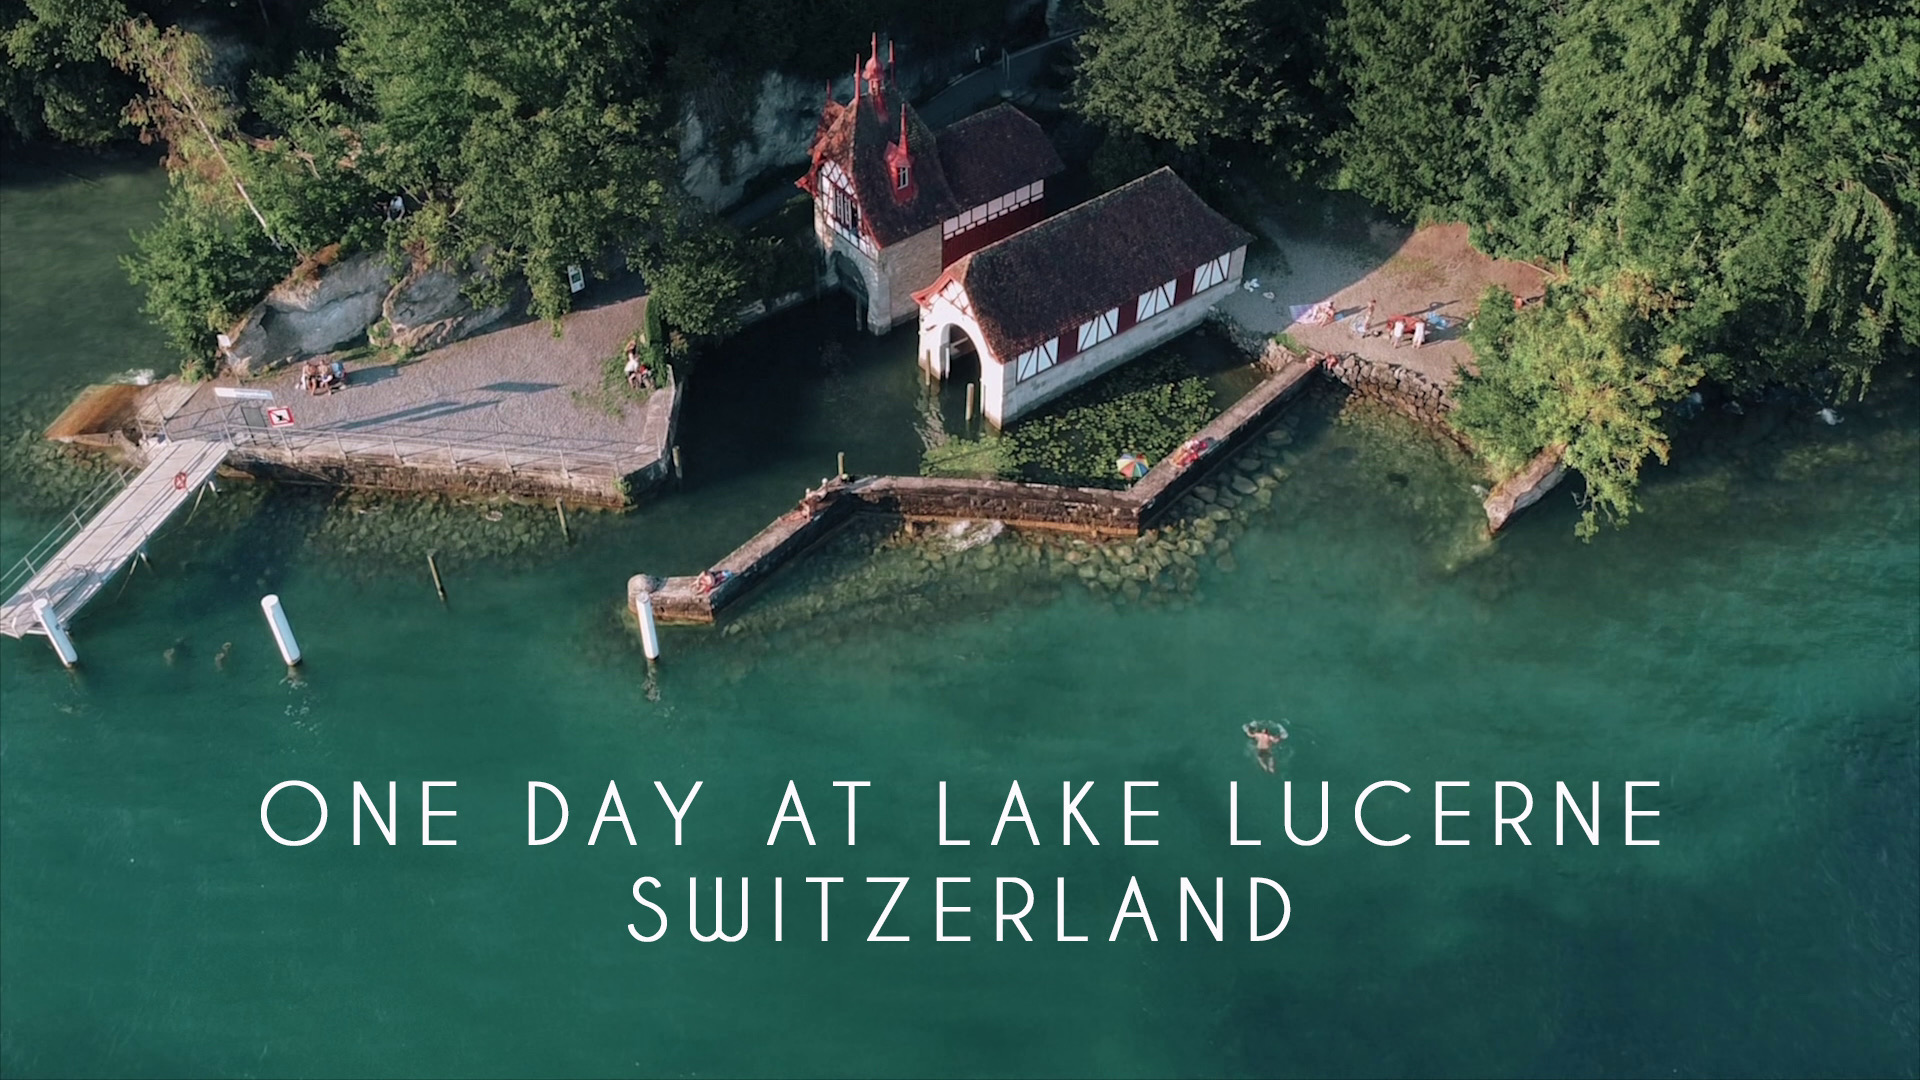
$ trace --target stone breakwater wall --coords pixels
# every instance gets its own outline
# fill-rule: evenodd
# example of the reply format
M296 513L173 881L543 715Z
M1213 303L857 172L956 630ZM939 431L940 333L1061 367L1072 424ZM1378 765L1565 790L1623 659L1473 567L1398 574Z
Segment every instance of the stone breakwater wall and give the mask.
M1182 463L1169 456L1128 490L1089 489L1000 481L890 476L832 480L814 499L814 508L796 507L714 565L732 575L719 586L703 593L692 576L661 580L638 574L629 582L629 604L643 590L650 594L659 622L709 624L783 566L860 513L879 513L917 522L996 521L1016 530L1074 534L1092 539L1119 541L1132 552L1147 537L1139 565L1163 568L1203 554L1243 499L1264 507L1285 473L1272 459L1291 432L1274 432L1255 450L1248 450L1259 430L1316 370L1313 363L1296 357L1197 434L1215 441L1196 461ZM1115 588L1130 580L1090 556L1073 563L1113 574ZM1170 516L1182 519L1164 529L1154 524Z
M1471 449L1464 438L1448 422L1455 405L1447 386L1414 369L1352 355L1321 354L1319 358L1328 375L1347 386L1358 396L1377 401L1413 419L1465 449Z

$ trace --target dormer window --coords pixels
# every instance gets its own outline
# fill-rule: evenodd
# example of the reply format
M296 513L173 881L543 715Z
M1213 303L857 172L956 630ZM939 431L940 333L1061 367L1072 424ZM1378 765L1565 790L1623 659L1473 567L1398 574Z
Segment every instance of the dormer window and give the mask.
M910 186L911 180L910 166L900 165L894 169L897 190L903 190Z

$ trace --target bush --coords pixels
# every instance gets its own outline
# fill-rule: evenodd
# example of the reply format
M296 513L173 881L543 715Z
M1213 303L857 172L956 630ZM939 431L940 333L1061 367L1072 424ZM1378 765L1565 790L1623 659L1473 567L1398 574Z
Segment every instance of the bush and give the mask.
M672 242L655 265L647 268L650 293L649 308L659 307L659 318L676 330L695 336L720 336L731 332L739 326L739 310L748 300L751 271L742 243L731 231L719 226L711 226Z
M1485 294L1469 335L1479 372L1463 375L1455 392L1458 405L1450 420L1500 472L1511 473L1544 448L1564 447L1563 461L1586 480L1585 509L1578 531L1584 537L1593 536L1601 515L1623 522L1633 508L1640 466L1648 457L1667 462L1669 445L1663 422L1663 405L1684 396L1701 377L1701 369L1680 346L1661 343L1659 329L1678 303L1654 288L1644 276L1623 272L1596 287L1555 286L1544 305L1514 312L1511 294L1496 287Z
M243 209L203 204L176 181L159 224L134 237L136 252L122 261L133 283L147 290L145 309L188 363L203 363L214 353L218 334L230 328L288 270L289 256L277 250Z

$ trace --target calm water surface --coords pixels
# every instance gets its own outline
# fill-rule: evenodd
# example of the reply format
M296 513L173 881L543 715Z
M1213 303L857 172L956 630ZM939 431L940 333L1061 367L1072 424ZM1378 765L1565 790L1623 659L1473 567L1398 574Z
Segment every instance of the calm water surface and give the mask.
M704 368L687 412L688 490L628 517L587 517L572 548L533 510L393 505L242 487L161 538L153 563L77 623L84 672L70 678L39 639L0 641L0 1069L9 1075L1011 1075L1913 1075L1916 1062L1916 712L1920 710L1920 395L1905 372L1831 429L1791 402L1707 421L1696 450L1649 486L1644 516L1588 546L1572 539L1573 507L1557 494L1489 550L1475 543L1471 476L1395 426L1303 402L1287 485L1187 603L1112 604L1074 587L996 586L990 569L927 585L890 584L880 559L822 557L762 598L742 632L673 631L654 686L618 609L627 575L705 567L847 454L860 471L912 470L927 420L906 340L838 336L832 307L766 324ZM0 414L41 425L72 388L132 367L170 367L114 263L130 228L154 214L161 183L138 171L7 187L0 205ZM1236 729L1256 717L1289 723L1282 767L1311 831L1320 780L1334 792L1330 839L1302 849L1281 840L1279 781L1257 771ZM716 876L753 878L751 932L736 945L686 935L684 879ZM333 806L328 831L309 847L277 847L259 828L260 796L284 778L317 784ZM1555 782L1602 782L1603 846L1553 846L1548 802ZM60 512L10 451L0 542L11 560ZM400 845L351 845L352 781L400 781ZM1228 941L1178 941L1179 877L1227 879ZM1034 883L1036 943L992 942L993 877ZM1524 781L1537 798L1529 846L1490 844L1494 781ZM568 793L573 823L551 846L526 846L525 783L536 778ZM295 683L275 659L255 602L267 590L283 596L310 659ZM1273 942L1246 942L1245 878L1283 883L1293 921ZM1013 780L1030 800L1043 845L985 843ZM1061 781L1096 782L1082 806L1101 846L1058 847ZM803 794L819 846L764 840L788 780ZM1391 850L1359 841L1349 815L1359 788L1389 778L1373 828L1414 840ZM1130 877L1137 877L1160 938L1105 939ZM638 839L585 837L609 779L619 782ZM1656 847L1620 846L1620 783L1658 780L1639 794ZM1450 832L1472 846L1432 845L1431 783L1467 779ZM657 944L635 943L625 924L653 924L627 891L648 874L673 926ZM1158 847L1120 844L1122 782L1156 780L1140 828ZM947 891L968 944L934 942L934 876L973 878ZM887 927L907 943L864 941L890 890L853 881L881 875L912 878ZM458 780L434 796L449 847L419 846L419 782ZM652 781L676 793L704 781L679 848ZM831 942L820 943L811 876L837 876ZM844 846L844 799L832 780L864 780L857 848ZM451 606L436 603L419 552L449 550ZM1227 845L1228 782L1240 782L1242 827L1264 846ZM934 799L947 780L953 832L971 847L937 846ZM1054 878L1068 880L1067 929L1089 943L1054 942ZM771 940L772 877L785 877L785 942ZM275 825L304 833L315 813L289 799Z

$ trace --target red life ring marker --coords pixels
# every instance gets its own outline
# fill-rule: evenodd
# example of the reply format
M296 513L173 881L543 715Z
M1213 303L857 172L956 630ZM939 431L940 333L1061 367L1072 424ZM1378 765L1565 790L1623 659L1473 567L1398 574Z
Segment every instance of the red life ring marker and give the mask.
M177 473L173 481L175 489L182 491L186 490L188 486L188 475L183 471Z

